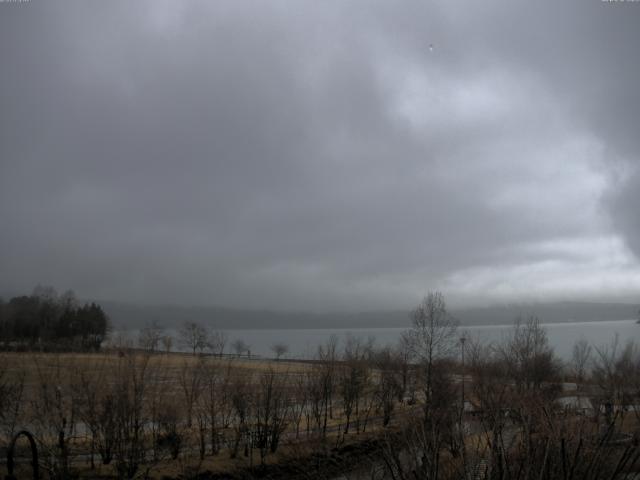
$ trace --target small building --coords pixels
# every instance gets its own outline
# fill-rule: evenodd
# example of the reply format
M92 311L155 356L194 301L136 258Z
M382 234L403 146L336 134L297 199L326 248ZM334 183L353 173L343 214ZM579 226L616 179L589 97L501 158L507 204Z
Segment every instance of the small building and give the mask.
M575 395L573 396L560 397L555 401L558 403L566 410L570 410L582 414L587 415L593 413L594 408L590 398L583 396L579 396Z
M564 382L560 384L562 392L566 392L577 391L578 389L578 384L576 383L568 382Z

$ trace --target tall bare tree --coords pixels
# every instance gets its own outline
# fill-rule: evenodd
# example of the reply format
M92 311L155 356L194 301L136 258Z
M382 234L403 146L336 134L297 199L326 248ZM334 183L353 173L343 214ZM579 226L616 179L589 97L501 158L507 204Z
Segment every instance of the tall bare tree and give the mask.
M419 361L424 371L424 377L425 413L430 408L433 392L434 365L436 361L441 360L451 355L455 347L457 323L448 313L443 295L439 292L430 292L418 305L411 315L412 327L408 333L414 357Z
M530 315L525 322L520 318L516 320L510 338L498 348L508 368L509 376L520 390L538 389L543 382L552 380L557 374L560 368L552 347L549 344L546 330L541 326L538 318Z
M584 381L588 369L588 365L591 359L592 347L585 338L581 338L574 343L572 353L571 366L572 372L578 382Z

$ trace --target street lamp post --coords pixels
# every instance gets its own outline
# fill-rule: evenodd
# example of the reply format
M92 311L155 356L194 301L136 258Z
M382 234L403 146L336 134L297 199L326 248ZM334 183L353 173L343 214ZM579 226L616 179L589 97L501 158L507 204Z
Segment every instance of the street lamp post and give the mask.
M463 335L461 338L460 336L461 350L462 375L462 377L461 398L462 404L462 410L464 413L464 400L465 398L464 394L465 378L465 369L464 371L465 364L465 359L464 355L465 351L465 345L466 339Z
M463 334L460 338L461 350L461 397L460 422L460 432L461 448L463 467L465 477L463 478L467 479L467 470L466 458L465 437L464 422L465 400L465 396L464 391L465 383L465 379L464 358L466 337Z

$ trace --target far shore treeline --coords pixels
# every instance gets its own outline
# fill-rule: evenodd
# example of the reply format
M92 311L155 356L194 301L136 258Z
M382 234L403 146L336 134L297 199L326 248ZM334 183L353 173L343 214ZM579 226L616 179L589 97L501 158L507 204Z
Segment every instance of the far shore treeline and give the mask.
M4 350L34 350L51 351L70 350L81 351L98 350L106 337L110 324L109 319L100 305L93 303L80 304L72 290L59 295L53 287L36 286L31 295L16 296L6 301L0 298L0 347Z
M109 316L115 330L141 329L155 321L167 328L179 328L185 319L221 330L304 329L316 329L409 328L411 311L407 310L376 310L357 312L342 312L338 311L322 312L275 310L256 310L216 306L181 306L168 304L156 305L145 305L125 303L105 300L100 302ZM534 314L544 323L583 322L638 319L640 304L586 302L582 301L522 303L450 309L451 314L462 326L497 325L512 325L513 319Z

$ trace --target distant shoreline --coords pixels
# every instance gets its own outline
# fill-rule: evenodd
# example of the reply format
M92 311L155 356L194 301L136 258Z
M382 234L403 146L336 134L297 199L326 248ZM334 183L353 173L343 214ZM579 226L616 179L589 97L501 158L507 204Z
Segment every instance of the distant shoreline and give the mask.
M289 330L328 331L326 330L348 332L352 330L369 330L373 329L378 330L395 330L410 329L412 325L408 324L405 326L364 326L360 325L356 326L328 326L324 327L306 326L269 327L261 326L234 326L233 328L221 327L217 329L223 331L262 331ZM540 323L541 326L570 325L578 325L580 324L625 322L638 323L637 319L618 319L604 320L591 319L587 320L549 321ZM508 327L514 324L515 320L511 322L482 324L478 323L470 324L466 324L462 323L458 324L458 329L474 328ZM138 326L124 327L119 326L114 330L121 331L134 331L139 330ZM170 331L173 327L168 328Z
M329 329L340 330L362 328L409 328L411 324L411 310L386 310L355 312L326 312L322 313L237 309L217 307L140 306L103 301L102 305L116 328L141 328L153 322L159 324L165 328L177 328L186 321L199 323L208 327L222 330L229 329L245 330L268 329L288 330L293 329ZM516 319L536 316L544 324L560 324L576 322L595 322L637 319L640 305L620 304L600 304L577 302L531 304L473 308L451 308L449 312L463 327L499 325L512 325Z

